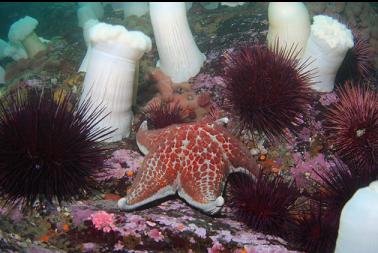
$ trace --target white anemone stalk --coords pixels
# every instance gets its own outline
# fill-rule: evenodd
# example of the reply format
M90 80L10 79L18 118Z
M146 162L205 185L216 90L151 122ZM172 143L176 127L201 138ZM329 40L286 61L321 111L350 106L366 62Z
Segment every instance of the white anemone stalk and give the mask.
M79 68L78 72L86 72L92 47L89 38L89 32L90 28L99 23L95 14L93 10L90 6L86 5L81 7L77 10L78 23L79 27L82 27L84 40L86 44L87 48L86 53Z
M17 61L23 59L27 59L28 57L28 55L25 49L21 43L22 42L15 42L17 43L11 42L7 44L8 45L4 48L3 55L5 57L10 57L15 61Z
M310 17L306 7L302 2L269 2L268 12L269 28L267 36L268 47L272 48L275 46L275 42L278 38L278 44L279 48L291 48L292 46L296 46L296 52L298 52L298 58L302 55L307 43L310 33Z
M87 7L91 8L94 13L95 14L97 19L102 19L104 15L104 10L103 6L101 2L78 2L79 7Z
M374 181L368 187L360 188L346 204L343 209L341 215L337 241L336 246L335 253L376 253L378 248L378 181Z
M92 20L88 20L83 27L83 35L85 42L87 46L87 50L85 55L79 68L78 72L85 72L87 71L88 63L90 60L92 50L92 46L89 37L89 32L91 28L95 25L99 23L100 22L96 19L90 19Z
M142 16L148 12L149 10L148 2L126 2L124 3L123 4L124 18L127 18L128 16L135 15L139 17Z
M9 56L7 55L5 50L6 50L7 47L9 47L9 44L5 41L1 39L0 40L0 60Z
M116 130L108 141L113 142L129 136L133 115L132 109L134 81L134 77L137 63L144 53L151 49L151 39L143 33L138 31L127 31L125 27L118 25L112 25L104 23L98 23L89 30L89 37L92 44L92 50L90 59L84 81L80 104L89 96L95 105L105 106L104 115L108 113L110 114L100 123L99 127L110 127Z
M307 66L305 70L316 69L314 80L315 84L311 86L315 90L321 92L331 92L334 87L335 78L338 70L348 50L354 46L353 37L351 30L331 17L323 15L313 16L314 21L311 27L311 31L302 60L312 59L313 63Z
M187 20L185 2L150 2L150 15L158 51L160 59L157 64L158 67L171 78L174 83L178 83L187 81L192 77L199 73L205 59L206 59L205 55L201 53L195 42Z
M10 29L8 33L8 37L11 42L15 43L21 42L27 53L30 59L38 53L47 49L47 46L41 41L37 35L34 30L35 30L39 23L37 20L29 16L25 16L24 18L20 19L11 25Z

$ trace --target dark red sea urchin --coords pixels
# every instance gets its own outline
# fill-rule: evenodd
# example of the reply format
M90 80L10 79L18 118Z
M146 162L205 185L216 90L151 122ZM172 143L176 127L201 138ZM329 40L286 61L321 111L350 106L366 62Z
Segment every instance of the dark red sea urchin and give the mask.
M314 169L314 173L318 174L319 180L314 182L318 185L316 192L311 193L310 198L319 202L322 202L328 216L338 221L341 213L342 209L349 199L351 199L355 192L359 189L367 186L376 179L376 171L372 168L363 168L356 166L347 166L339 160L334 159L333 164L330 168L325 170L320 173Z
M339 97L339 101L331 106L325 114L325 119L324 126L328 139L329 143L333 145L334 150L341 160L349 166L365 167L378 167L378 94L366 87L359 85L352 86L347 82L344 87L340 87L337 91Z
M245 47L227 55L225 70L223 76L225 83L225 109L238 116L241 122L243 128L248 128L263 133L271 140L275 137L284 135L285 128L295 132L295 126L301 122L299 117L306 112L306 108L312 100L311 79L311 73L303 70L309 62L300 63L297 59L296 47L292 47L288 50L278 48L278 41L273 49L269 49L265 46L261 45L256 45Z
M61 96L59 102L55 102L51 91L28 89L26 90L17 90L4 97L0 100L0 194L6 205L20 204L24 207L31 207L37 199L42 202L57 200L59 204L63 201L70 201L79 197L96 186L94 175L105 157L105 148L100 145L99 141L105 139L112 131L102 128L97 128L97 123L103 119L102 113L104 109L92 108L89 99L80 106L76 103L70 104L71 95Z
M370 168L366 169L362 169L358 167L349 167L338 160L334 158L332 167L322 172L314 171L319 177L318 181L313 180L316 186L316 190L305 194L308 198L309 208L300 212L296 215L292 217L292 221L288 222L287 233L287 239L303 250L310 253L330 253L334 252L338 231L341 212L346 203L350 200L356 191L361 188L368 186L370 182L374 181L376 177L376 172Z
M244 174L233 174L229 179L231 198L231 206L235 207L237 216L248 225L257 230L265 233L276 234L280 234L284 229L284 225L290 218L295 208L295 203L300 195L298 190L293 182L286 182L281 176L265 175L261 170L257 177L254 179Z
M368 40L363 38L358 32L353 31L354 43L353 48L349 49L338 71L335 79L335 83L343 85L347 80L357 82L368 79L374 72L374 63L373 65L374 58L374 54L372 49L369 45Z
M185 112L183 108L177 103L174 104L167 101L159 100L151 103L145 108L143 112L152 128L157 129L166 127L173 124L178 124L186 122L186 117L184 116Z
M337 227L338 220L332 219L325 214L322 208L322 204L318 202L309 203L309 208L300 212L296 216L292 216L293 220L288 223L286 233L282 235L299 249L311 253L330 253L334 252L338 230L338 225Z

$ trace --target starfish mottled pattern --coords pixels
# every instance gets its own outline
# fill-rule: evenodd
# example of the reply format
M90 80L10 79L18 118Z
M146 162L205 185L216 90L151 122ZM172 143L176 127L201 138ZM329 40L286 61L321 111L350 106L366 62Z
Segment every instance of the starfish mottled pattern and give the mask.
M209 214L215 214L222 208L224 201L222 194L228 175L233 172L245 172L253 175L256 168L256 163L247 148L219 122L202 121L194 123L175 125L160 130L147 130L147 123L143 122L137 134L137 143L142 152L146 154L143 164L125 198L119 200L118 205L121 209L132 210L156 200L176 193L189 204Z

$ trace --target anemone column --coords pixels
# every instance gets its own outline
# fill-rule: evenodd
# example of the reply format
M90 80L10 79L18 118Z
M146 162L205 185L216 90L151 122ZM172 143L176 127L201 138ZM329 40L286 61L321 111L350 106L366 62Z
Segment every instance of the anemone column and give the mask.
M118 129L112 135L110 141L117 141L129 136L133 114L131 109L133 99L134 77L137 62L145 52L151 50L151 42L150 38L141 32L135 31L127 31L123 26L100 23L91 28L89 32L89 37L93 47L84 82L81 102L88 96L92 99L94 103L103 105L107 108L104 113L109 113L109 116L103 121L99 127L110 127Z
M320 92L329 92L333 90L336 76L338 70L348 50L354 46L352 32L344 25L332 18L324 15L313 16L314 21L311 27L310 37L307 42L307 46L302 59L305 60L310 59L315 61L308 66L307 70L315 68L317 73L314 79L315 84L311 87Z
M0 59L2 59L8 57L12 58L15 61L17 61L21 59L27 59L28 57L28 55L21 42L5 42L4 40L0 39Z
M298 56L302 55L306 45L310 32L310 17L308 12L304 4L300 2L271 2L268 9L269 29L267 37L267 41L270 48L273 48L275 45L275 40L279 38L279 48L290 48L292 45L297 46L297 51L302 50Z
M89 37L89 32L90 28L99 23L99 22L93 10L88 6L82 6L84 7L80 7L77 11L78 20L78 24L83 30L83 35L87 48L87 50L85 55L79 68L78 72L86 72L88 63L89 62L89 58L91 54L92 48Z
M135 15L139 17L142 16L147 13L149 9L148 2L126 2L124 3L123 4L124 18L127 18L128 16Z
M378 243L377 239L378 231L378 181L374 181L367 187L359 189L348 202L347 202L342 211L340 219L340 223L335 253L359 253L357 252L372 253L377 252L378 247Z
M199 50L195 42L188 23L186 13L186 7L184 2L170 2L162 3L150 2L150 15L160 60L158 61L157 66L161 68L167 75L171 77L172 81L176 83L187 81L191 77L195 76L200 70L206 57Z
M30 58L34 57L38 53L47 49L47 47L41 40L34 31L39 23L37 20L29 16L25 16L25 17L20 19L11 25L8 35L9 40L15 43L22 43L22 44Z

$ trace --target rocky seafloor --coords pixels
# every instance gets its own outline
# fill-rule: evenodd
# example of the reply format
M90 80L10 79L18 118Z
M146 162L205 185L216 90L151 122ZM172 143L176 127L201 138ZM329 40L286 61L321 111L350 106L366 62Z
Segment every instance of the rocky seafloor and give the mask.
M192 208L179 198L174 197L145 209L127 213L119 211L116 206L118 197L125 195L126 190L140 167L143 158L139 152L135 142L135 131L139 123L140 109L157 91L143 79L148 68L154 66L158 56L155 45L152 50L144 55L140 64L140 81L137 103L134 109L136 115L133 130L130 137L120 142L109 144L110 152L105 168L106 174L99 174L97 191L88 195L85 199L72 203L66 203L59 207L51 205L36 206L36 210L30 213L23 213L18 209L9 210L5 208L0 209L0 252L26 252L31 253L42 252L220 252L249 252L274 253L295 252L295 245L291 245L280 238L259 233L238 221L232 208L228 206L226 192L226 204L221 213L214 217L208 216ZM197 92L205 91L210 92L213 99L218 104L222 103L222 98L219 92L223 82L219 76L219 60L224 53L244 44L255 43L264 43L268 28L267 11L267 3L250 3L243 6L232 8L224 6L214 10L207 10L195 3L188 13L189 21L195 40L207 59L200 73L190 81ZM71 33L67 33L67 26L76 24L75 6L69 4L63 7L57 4L54 8L65 13L64 17L72 21L60 28L46 31L44 36L51 40L48 51L30 60L24 60L17 62L7 62L7 82L1 92L21 86L48 86L57 91L72 91L79 96L84 75L76 72L86 51L82 36L82 30L75 28ZM293 175L298 185L305 184L311 168L329 168L327 148L322 136L322 123L318 116L323 107L329 106L338 99L334 93L319 96L319 101L311 108L310 117L300 127L299 135L273 145L265 143L263 137L258 143L251 142L248 135L242 133L241 137L248 147L258 150L256 156L264 149L268 159L259 162L263 168L284 175ZM370 4L360 4L356 7L349 4L329 3L308 3L310 14L323 13L342 16L356 28L363 33L377 51L377 14ZM140 18L130 17L123 21L122 15L113 11L107 6L103 21L114 24L123 24L130 30L141 30L153 39L153 33L148 14ZM361 19L361 11L370 13L367 21ZM40 25L48 21L40 18Z

